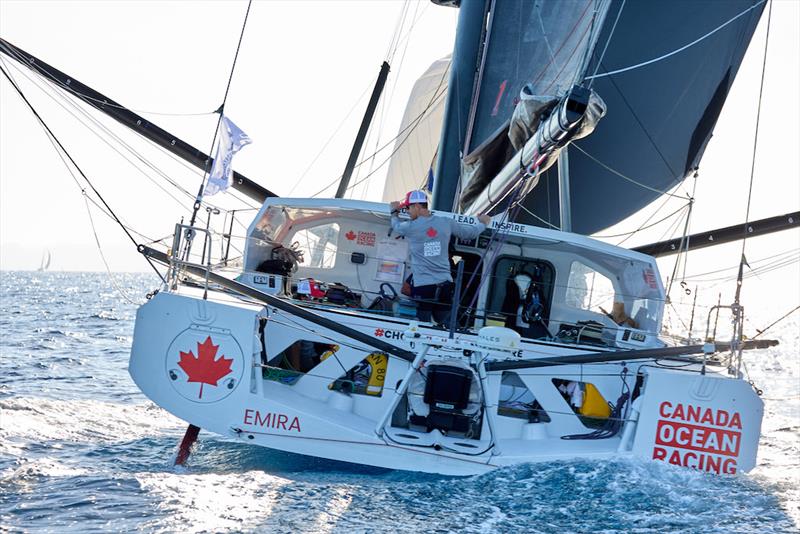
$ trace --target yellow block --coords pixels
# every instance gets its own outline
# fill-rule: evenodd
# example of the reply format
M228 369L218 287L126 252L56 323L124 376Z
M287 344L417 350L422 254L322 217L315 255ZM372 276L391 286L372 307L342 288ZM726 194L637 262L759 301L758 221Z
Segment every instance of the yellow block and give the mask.
M370 366L370 374L366 391L367 395L371 395L376 396L381 395L386 375L386 371L388 366L388 358L385 354L377 352L373 352L365 359Z
M587 383L585 389L583 403L580 409L580 413L584 416L604 419L609 417L611 413L611 409L607 402L602 396L593 384Z

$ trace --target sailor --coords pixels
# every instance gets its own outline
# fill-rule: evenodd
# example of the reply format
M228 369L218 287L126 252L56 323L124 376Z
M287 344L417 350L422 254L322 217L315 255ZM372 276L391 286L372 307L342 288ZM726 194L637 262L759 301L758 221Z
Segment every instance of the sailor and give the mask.
M406 237L409 243L412 277L411 297L417 301L417 317L422 321L431 322L432 314L438 323L444 323L447 316L447 303L452 300L453 286L448 250L451 234L463 239L474 239L485 230L491 219L486 215L478 216L479 224L474 226L461 224L448 217L436 217L429 211L427 194L419 189L408 192L403 202L391 201L390 206L392 215L391 224L394 233ZM401 222L398 216L401 209L406 209L411 220Z

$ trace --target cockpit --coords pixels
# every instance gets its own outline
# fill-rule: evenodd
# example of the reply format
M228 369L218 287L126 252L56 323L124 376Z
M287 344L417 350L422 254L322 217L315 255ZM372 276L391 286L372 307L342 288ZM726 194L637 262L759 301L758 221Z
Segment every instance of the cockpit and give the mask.
M459 302L454 304L458 329L475 330L486 325L504 326L518 331L525 339L628 348L657 346L663 313L664 291L654 258L577 235L495 220L483 234L467 243L454 238L450 248L454 281L461 263L462 275L458 290ZM387 204L338 199L268 199L248 229L243 271L239 280L258 289L314 306L344 308L364 316L379 315L415 319L415 302L403 293L403 286L410 273L406 239L392 234ZM439 212L435 216L452 217L464 224L475 224L471 217Z

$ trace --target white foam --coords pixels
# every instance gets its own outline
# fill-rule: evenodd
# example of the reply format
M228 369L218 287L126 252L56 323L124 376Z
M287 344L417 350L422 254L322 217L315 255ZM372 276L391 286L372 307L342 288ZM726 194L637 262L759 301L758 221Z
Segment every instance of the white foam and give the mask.
M231 475L205 474L192 475L173 473L146 473L135 476L142 490L153 495L160 502L159 510L169 512L168 519L154 519L141 525L141 530L157 529L163 531L192 532L218 532L226 530L239 531L251 529L267 521L278 501L277 492L291 481L262 472L253 471Z
M9 444L9 439L22 440L35 443L45 441L62 440L91 443L105 443L157 434L166 429L177 429L184 425L181 421L149 402L144 404L123 404L86 400L76 400L66 401L35 397L18 397L0 401L3 422L0 434L4 438L0 444L0 451L4 451Z

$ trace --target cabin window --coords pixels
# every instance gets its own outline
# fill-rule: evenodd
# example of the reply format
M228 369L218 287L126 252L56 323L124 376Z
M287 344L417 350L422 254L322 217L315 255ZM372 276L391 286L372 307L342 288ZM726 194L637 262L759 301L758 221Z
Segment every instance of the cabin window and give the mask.
M486 305L487 313L486 323L490 325L504 326L516 330L524 337L535 339L549 337L548 324L554 284L554 270L551 264L544 260L510 257L501 257L497 261Z
M327 224L301 230L295 233L291 240L292 243L298 243L299 249L302 253L303 257L303 261L298 264L302 267L324 269L333 269L336 263L337 249L337 245L339 237L339 224L335 223Z
M303 376L332 354L339 349L337 345L300 339L294 342L283 350L267 360L262 367L262 375L264 379L278 382L288 385L295 385L299 380Z
M529 423L543 423L552 421L549 416L530 390L520 378L517 373L509 372L503 372L501 380L500 392L498 402L498 415L508 417L522 419Z
M613 306L615 292L613 284L609 278L581 262L575 261L571 264L565 297L565 304L578 309L598 311L611 310Z

